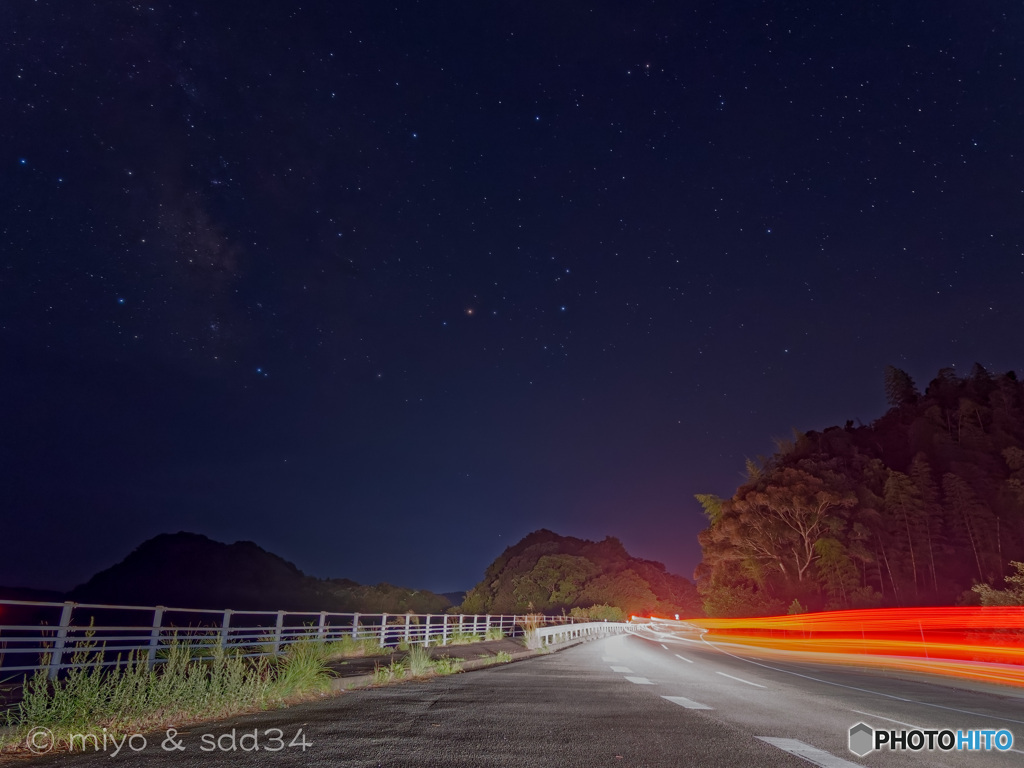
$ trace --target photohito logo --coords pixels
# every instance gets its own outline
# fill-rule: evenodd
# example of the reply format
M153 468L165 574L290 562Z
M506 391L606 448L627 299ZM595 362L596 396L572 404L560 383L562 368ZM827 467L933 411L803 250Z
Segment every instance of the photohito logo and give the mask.
M927 730L917 729L905 730L877 730L860 721L849 729L848 749L860 758L875 750L885 749L898 751L907 750L913 751L930 750L953 751L989 751L993 749L1000 751L1009 750L1013 745L1014 738L1012 733L1007 729L995 730Z

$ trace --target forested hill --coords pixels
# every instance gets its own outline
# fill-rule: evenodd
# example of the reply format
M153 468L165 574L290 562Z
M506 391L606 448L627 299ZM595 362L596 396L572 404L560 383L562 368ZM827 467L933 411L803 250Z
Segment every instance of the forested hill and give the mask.
M711 525L699 535L704 557L695 575L709 615L756 615L800 610L888 605L954 604L971 600L975 582L1002 587L1011 560L1024 560L1024 387L1013 372L994 376L977 364L963 379L951 369L941 369L922 395L906 372L888 366L884 382L891 409L871 425L836 427L796 435L767 460L747 463L748 478L728 500L699 494Z
M468 593L461 610L467 613L523 614L536 611L549 613L564 610L597 619L613 619L635 614L669 615L677 613L692 616L700 612L700 602L693 583L683 577L668 573L662 563L631 557L617 538L609 537L597 542L562 536L543 529L529 534L518 543L506 549L486 570L483 580Z
M422 590L411 590L384 583L372 586L359 584L347 579L319 579L304 574L293 564L251 542L221 543L195 533L179 532L174 534L161 534L144 542L119 563L94 575L90 580L71 591L67 597L78 602L130 605L160 605L192 608L231 609L244 611L273 610L390 613L441 613L452 605L446 597Z

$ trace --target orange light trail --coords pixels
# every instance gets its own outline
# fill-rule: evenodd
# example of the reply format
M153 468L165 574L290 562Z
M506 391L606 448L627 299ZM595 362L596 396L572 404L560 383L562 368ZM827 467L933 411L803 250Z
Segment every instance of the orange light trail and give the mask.
M688 619L685 623L701 630L709 641L726 642L768 655L781 651L796 653L825 662L875 666L933 673L1024 687L1024 607L931 607L857 610L735 619Z

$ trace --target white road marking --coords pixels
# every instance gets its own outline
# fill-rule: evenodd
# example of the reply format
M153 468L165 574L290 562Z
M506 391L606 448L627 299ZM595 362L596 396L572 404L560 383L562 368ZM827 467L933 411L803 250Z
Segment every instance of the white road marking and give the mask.
M702 642L717 651L733 658L764 668L784 673L825 684L866 693L899 701L985 718L1024 725L1024 721L990 715L932 703L905 698L881 692L835 682L776 667L734 654L721 648L706 640L702 634Z
M911 724L874 714L851 709L850 711L855 713L874 718L883 720L905 726L914 730L923 730L922 728Z
M602 661L607 662L613 663L617 663L619 661L617 658L613 657L606 656L602 656Z
M735 677L720 671L716 671L717 674L721 675L734 680L745 683L749 685L762 688L766 688L766 686L748 681L741 678Z
M611 671L618 673L631 673L634 671L631 668L623 666L611 666Z
M694 701L693 701L684 697L674 696L662 696L662 698L688 709L697 709L710 710L714 708Z
M676 657L684 661L689 663L693 663L693 661L685 657L678 654L675 654Z
M625 679L635 684L642 685L654 685L654 683L645 677L626 676Z
M668 647L663 643L662 642L661 646L663 649L668 650Z
M796 739L766 737L760 736L756 738L822 768L862 768L857 764L843 759L823 750L817 749Z

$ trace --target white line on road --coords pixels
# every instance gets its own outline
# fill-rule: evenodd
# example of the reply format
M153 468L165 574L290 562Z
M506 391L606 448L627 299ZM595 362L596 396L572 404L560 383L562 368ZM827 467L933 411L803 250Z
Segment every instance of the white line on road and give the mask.
M745 683L749 685L762 688L766 688L766 686L748 681L741 678L735 677L720 671L716 671L717 674L721 675L734 680Z
M611 666L611 671L618 673L632 673L633 671L629 667L621 666Z
M823 750L818 749L794 739L767 737L756 737L763 741L822 768L861 768L859 765L843 759Z
M688 709L696 709L711 710L713 707L696 702L684 697L674 696L662 696L662 698Z
M626 676L625 679L635 684L642 685L654 685L654 683L645 677Z
M663 643L661 643L661 647L666 650L668 650L668 647Z
M702 642L714 649L733 658L767 669L788 674L829 685L871 694L903 702L911 703L979 717L1020 724L1024 724L1024 721L1000 717L922 701L900 697L890 694L835 682L776 667L734 654L720 648L702 637Z
M685 657L678 654L675 654L676 657L684 661L689 663L693 663L693 661Z
M606 656L602 656L602 661L611 663L615 663L619 661L619 659L612 657Z
M902 725L914 730L924 730L921 728L911 724L874 714L851 709L850 711L862 715Z

